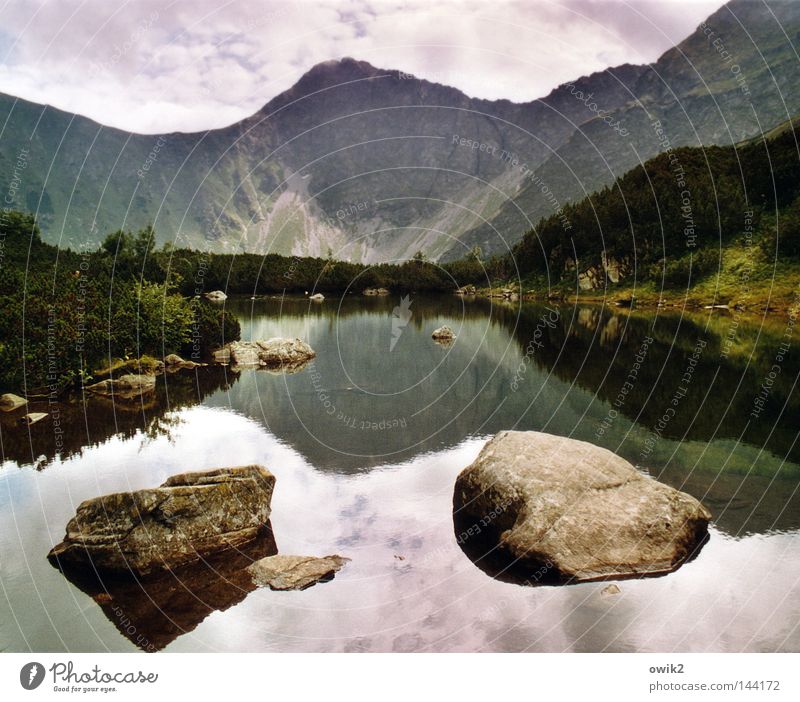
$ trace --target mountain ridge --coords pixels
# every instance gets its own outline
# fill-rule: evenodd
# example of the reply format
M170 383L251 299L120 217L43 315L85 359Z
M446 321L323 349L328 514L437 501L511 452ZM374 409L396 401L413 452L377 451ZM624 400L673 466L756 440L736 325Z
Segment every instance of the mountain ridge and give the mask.
M649 65L622 64L558 86L544 97L523 103L469 97L459 89L347 57L317 63L287 90L269 100L251 116L220 129L147 135L130 133L54 108L0 94L0 188L9 193L9 174L21 149L27 149L25 174L15 189L15 206L36 212L46 239L76 246L97 242L108 231L154 223L161 240L213 251L324 255L366 262L406 259L421 251L432 258L454 259L479 246L484 255L504 251L545 216L606 183L635 164L632 152L645 159L657 153L641 108L655 112L675 135L675 146L691 142L693 130L709 143L727 143L728 114L742 109L734 91L741 89L708 60L714 56L698 37L707 21L726 29L750 76L764 73L755 52L744 46L725 13L744 18L756 39L767 36L778 90L787 95L795 114L799 82L788 51L776 41L769 21L753 13L742 0L735 0L712 15L689 38ZM710 78L727 110L718 118L690 74L697 64ZM765 129L784 121L777 98L758 81ZM771 3L791 32L800 30L800 11L789 3ZM593 104L634 134L626 144L588 107ZM733 122L737 139L753 135L753 126L739 115ZM681 100L695 112L681 122ZM681 58L687 50L696 61L685 66ZM670 103L669 90L681 97ZM581 101L590 92L594 103Z
M632 135L626 141L631 150L622 150L596 121L587 120L559 150L557 157L541 165L539 176L571 201L584 197L661 151L654 139L653 123L659 122L665 130L671 147L725 145L756 136L797 114L800 109L798 90L797 52L791 42L784 41L787 30L800 37L800 4L787 2L757 3L735 0L724 5L698 26L691 35L650 64L634 88L631 102L614 111L614 119L620 120ZM492 225L517 230L552 214L534 189L530 187L509 200ZM475 227L461 237L467 245L488 246L493 232L484 225ZM769 15L758 12L766 6L772 11ZM524 220L516 214L520 210L527 214ZM760 80L768 72L770 81ZM561 163L570 164L568 173Z

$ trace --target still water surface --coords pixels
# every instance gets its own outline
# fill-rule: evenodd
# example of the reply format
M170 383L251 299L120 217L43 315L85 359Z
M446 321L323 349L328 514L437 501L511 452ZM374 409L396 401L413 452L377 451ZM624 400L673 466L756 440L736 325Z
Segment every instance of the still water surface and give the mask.
M61 404L46 421L23 429L2 415L2 467L0 473L0 649L10 651L124 651L138 648L177 651L800 651L800 448L796 445L800 404L796 387L800 359L793 349L781 354L787 319L747 320L716 312L689 316L678 311L629 311L599 307L517 305L444 297L429 299L411 296L409 314L398 308L401 298L328 300L320 304L288 299L228 300L242 320L243 339L294 335L308 340L319 354L312 364L292 375L211 367L161 378L153 401L125 406L99 399ZM697 558L667 577L621 582L619 595L602 595L605 584L525 587L491 578L460 549L453 526L452 491L456 474L473 460L489 435L511 428L540 430L587 440L620 453L644 471L701 499L714 514L710 539ZM263 551L303 555L341 554L353 559L332 581L301 592L248 591L224 563L143 590L135 584L114 598L127 604L122 615L86 585L72 583L45 560L81 500L107 493L155 486L177 472L251 463L265 464L277 477L271 523L275 541ZM449 347L433 343L430 331L446 323L458 336ZM54 433L54 415L66 431Z

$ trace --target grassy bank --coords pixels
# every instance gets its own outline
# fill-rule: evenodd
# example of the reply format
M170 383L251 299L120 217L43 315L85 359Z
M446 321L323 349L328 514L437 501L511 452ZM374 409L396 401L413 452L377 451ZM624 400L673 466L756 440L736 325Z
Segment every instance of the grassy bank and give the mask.
M800 261L789 259L770 259L767 253L741 241L736 241L713 253L717 256L716 268L693 279L689 275L686 286L674 286L666 283L663 277L646 272L632 271L630 278L615 284L609 281L604 288L581 291L576 276L570 280L563 277L550 286L544 276L533 276L521 281L496 281L492 287L478 287L478 294L485 296L499 296L502 290L512 290L524 299L540 300L557 299L573 302L609 303L627 306L633 301L637 307L668 307L700 309L710 306L721 306L755 315L772 314L786 315L800 308Z

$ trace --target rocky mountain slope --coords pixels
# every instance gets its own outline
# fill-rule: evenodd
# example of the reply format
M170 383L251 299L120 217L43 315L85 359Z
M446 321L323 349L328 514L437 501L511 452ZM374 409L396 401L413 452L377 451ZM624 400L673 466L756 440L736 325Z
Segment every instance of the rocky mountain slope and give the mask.
M509 199L490 223L481 224L460 237L465 246L477 244L490 251L497 251L495 230L516 232L528 229L541 218L553 214L553 201L545 195L548 190L557 194L560 202L579 200L657 154L681 146L729 145L760 135L791 118L800 110L798 40L800 36L800 3L735 1L728 3L702 23L695 32L653 64L642 68L624 101L592 86L594 94L586 108L587 119L539 167L534 177ZM608 112L602 116L589 110L593 103ZM562 217L562 225L567 232L572 224ZM586 96L574 91L576 99ZM448 257L457 257L454 250Z
M787 2L764 4L735 0L716 13L688 39L650 66L620 66L562 85L545 98L524 104L472 99L455 89L347 58L315 65L294 87L270 101L253 116L226 128L193 134L138 135L104 127L88 119L7 96L0 96L0 182L6 205L36 212L46 240L76 247L97 242L109 231L154 223L161 240L216 251L247 251L326 256L369 262L411 258L418 250L433 258L459 258L478 245L484 253L504 251L542 218L670 145L730 143L771 128L800 110L798 58L791 44L800 34L800 4ZM661 120L668 142L651 127L654 120Z

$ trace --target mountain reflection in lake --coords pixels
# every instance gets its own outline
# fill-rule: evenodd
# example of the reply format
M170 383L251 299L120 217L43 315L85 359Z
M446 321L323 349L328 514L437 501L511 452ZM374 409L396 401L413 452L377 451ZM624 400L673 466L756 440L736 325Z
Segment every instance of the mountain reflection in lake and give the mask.
M548 650L800 650L800 535L800 451L796 444L799 403L795 388L800 360L794 349L780 358L780 371L770 378L787 320L747 321L729 315L521 305L447 297L431 299L411 295L410 319L399 310L400 298L304 300L229 300L226 304L240 315L245 340L294 335L309 341L318 357L301 372L288 375L210 367L163 378L152 401L121 406L97 398L60 405L61 438L54 431L54 417L30 427L18 427L12 415L0 415L4 464L0 472L0 571L5 598L0 599L0 643L4 650L131 650L137 638L122 636L112 617L44 559L83 498L157 485L176 472L260 462L278 476L271 520L280 553L319 555L338 552L353 559L334 581L300 592L255 591L231 597L215 596L158 642L169 650ZM522 587L489 577L463 554L453 533L452 490L456 474L474 459L488 435L507 428L540 430L590 441L613 450L656 477L703 500L714 515L710 540L697 558L666 578L620 582L621 594L602 596L603 583L561 587ZM458 336L448 347L434 343L430 332L446 323ZM769 380L769 390L762 409L758 398Z

